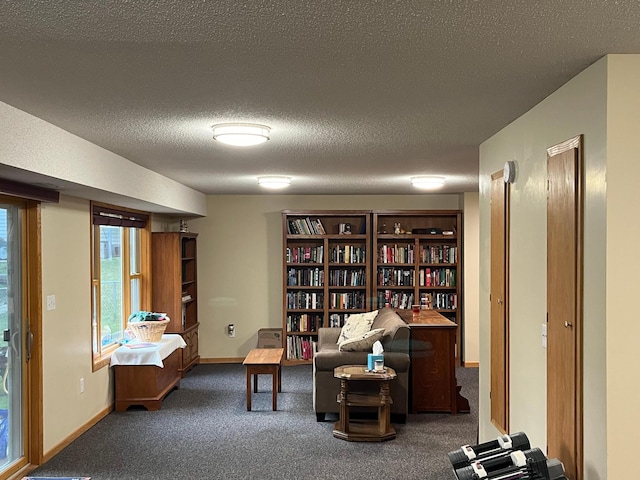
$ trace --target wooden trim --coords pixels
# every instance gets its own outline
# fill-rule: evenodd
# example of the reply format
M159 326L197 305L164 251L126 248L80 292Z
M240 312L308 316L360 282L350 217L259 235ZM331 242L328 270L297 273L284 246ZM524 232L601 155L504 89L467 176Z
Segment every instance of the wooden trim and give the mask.
M576 226L577 246L576 253L577 257L576 266L576 317L578 325L576 336L576 424L576 457L577 479L584 478L583 466L584 462L584 442L583 438L584 432L584 419L583 402L584 388L583 375L584 371L583 362L584 302L584 181L583 136L580 135L571 139L577 151L577 184L576 199L577 205Z
M479 368L479 361L464 361L462 366L465 368Z
M114 410L113 404L105 408L78 428L47 452L43 459L43 463L51 459L87 431L94 426L101 420Z
M548 148L547 151L548 156L552 157L556 155L564 152L571 149L576 149L579 153L579 161L583 160L581 159L582 150L582 135L579 135L555 145Z
M30 200L53 203L59 203L59 192L54 190L14 181L2 178L0 178L0 193L3 194L23 199Z
M227 358L221 357L219 358L201 358L199 362L201 364L218 364L231 363L229 364L238 363L242 363L246 357L229 357Z
M29 443L27 452L28 462L35 464L41 464L43 460L44 443L43 410L42 332L42 259L41 236L41 209L40 204L34 201L28 201L26 207L26 237L27 277L27 290L28 300L27 313L33 340L30 360L28 366L28 398L29 418L28 429Z

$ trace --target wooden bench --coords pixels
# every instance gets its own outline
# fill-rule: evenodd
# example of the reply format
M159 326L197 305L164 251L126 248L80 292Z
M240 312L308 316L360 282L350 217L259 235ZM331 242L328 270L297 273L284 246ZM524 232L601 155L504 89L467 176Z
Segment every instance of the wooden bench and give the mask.
M249 352L243 363L246 368L246 379L247 411L251 411L251 401L252 397L251 384L251 375L253 375L253 393L258 392L258 374L272 374L272 407L273 411L277 411L277 393L281 391L281 366L284 348L275 348L273 349L254 349Z

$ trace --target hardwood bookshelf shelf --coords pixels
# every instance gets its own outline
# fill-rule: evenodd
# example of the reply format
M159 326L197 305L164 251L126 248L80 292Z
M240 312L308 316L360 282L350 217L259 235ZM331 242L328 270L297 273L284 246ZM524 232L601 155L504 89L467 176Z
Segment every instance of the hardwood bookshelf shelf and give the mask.
M462 211L456 210L425 210L405 211L378 210L372 212L372 256L375 267L373 272L372 295L375 302L374 308L383 308L388 302L393 309L411 309L412 304L418 304L425 300L431 303L433 308L458 325L456 336L456 361L459 365L461 360L462 300L463 268L462 261L462 236L463 232Z
M197 277L197 233L167 232L153 232L152 237L152 306L154 311L166 313L171 321L167 326L166 333L176 333L181 335L187 345L181 352L179 370L181 377L199 361L198 344ZM190 296L189 300L182 300L186 296Z
M285 357L284 364L311 363L311 342L316 340L318 327L342 326L347 315L354 313L360 313L371 309L370 298L371 258L370 211L301 211L283 210L282 215L283 241L284 252L283 259L283 322ZM296 331L290 327L301 324L306 313L305 323L312 331ZM298 308L314 302L317 308ZM298 285L300 277L304 279L303 283L312 283L312 285ZM305 269L313 270L313 280L307 280L312 274ZM307 297L315 294L314 298Z

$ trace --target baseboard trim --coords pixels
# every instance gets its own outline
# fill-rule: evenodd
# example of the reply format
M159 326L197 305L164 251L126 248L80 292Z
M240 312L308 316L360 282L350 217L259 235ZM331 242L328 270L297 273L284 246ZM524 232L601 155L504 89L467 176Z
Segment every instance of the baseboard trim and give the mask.
M56 445L50 450L43 455L43 464L59 453L75 440L109 414L114 408L113 404L105 408L72 433L62 441Z
M464 362L463 363L463 367L468 368L478 368L479 366L479 361L466 361Z
M232 363L241 363L244 361L245 357L231 357L227 358L200 358L200 359L199 363L204 364L209 364Z

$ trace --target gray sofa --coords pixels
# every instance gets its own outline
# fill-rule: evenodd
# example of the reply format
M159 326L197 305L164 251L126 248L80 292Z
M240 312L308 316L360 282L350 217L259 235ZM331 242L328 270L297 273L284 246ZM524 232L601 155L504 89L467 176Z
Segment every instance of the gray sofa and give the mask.
M337 396L340 390L340 380L333 377L334 368L343 365L367 365L368 352L339 352L337 341L340 334L341 328L319 328L318 341L314 344L313 359L313 403L318 421L324 421L326 413L339 413L339 406L337 400ZM384 364L394 369L397 374L397 378L390 382L390 390L392 401L391 411L392 419L395 423L405 423L408 410L409 368L410 363L409 350L409 343L410 331L408 326L395 311L389 308L379 310L371 329L384 328L385 332L381 340L384 350ZM379 389L379 382L362 382L364 389L369 390Z

